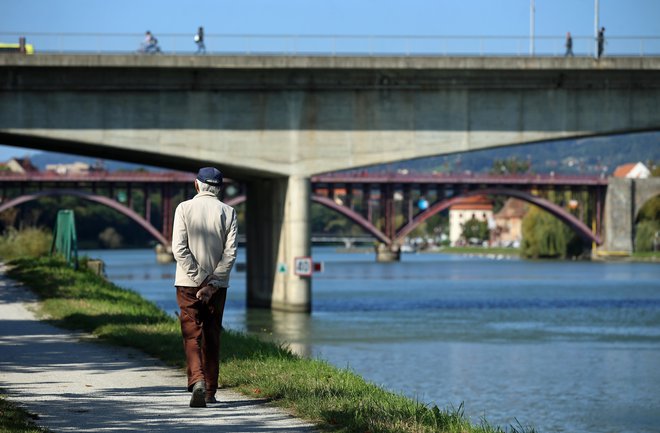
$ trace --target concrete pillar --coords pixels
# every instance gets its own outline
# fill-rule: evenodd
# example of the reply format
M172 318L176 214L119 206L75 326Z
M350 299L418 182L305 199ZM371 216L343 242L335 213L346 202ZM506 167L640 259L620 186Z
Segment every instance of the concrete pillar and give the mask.
M600 251L603 253L610 253L630 255L633 250L634 199L634 180L625 178L609 178L604 211L604 244Z
M310 207L311 183L309 178L292 176L284 179L262 179L248 183L246 216L247 220L247 281L248 285L247 302L249 308L270 308L283 311L309 312L311 308L311 277L294 275L294 261L296 257L311 256L311 240Z
M400 246L396 244L389 245L382 243L378 243L375 248L376 254L376 262L396 262L400 261L401 257L401 253Z

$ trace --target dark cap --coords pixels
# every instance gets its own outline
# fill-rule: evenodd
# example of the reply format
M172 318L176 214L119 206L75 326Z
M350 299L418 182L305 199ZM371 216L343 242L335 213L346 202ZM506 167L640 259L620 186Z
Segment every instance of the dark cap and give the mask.
M223 176L220 171L213 167L204 167L199 170L197 177L198 180L207 184L214 186L221 186L223 182Z

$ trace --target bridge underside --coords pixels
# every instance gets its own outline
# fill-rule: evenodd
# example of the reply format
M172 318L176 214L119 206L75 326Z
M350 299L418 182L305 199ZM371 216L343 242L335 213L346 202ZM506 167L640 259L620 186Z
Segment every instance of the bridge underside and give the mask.
M272 58L201 58L120 56L5 56L0 56L0 138L6 144L20 144L47 150L60 150L138 160L165 166L195 166L201 162L213 163L237 179L246 180L271 176L301 176L421 157L563 138L660 129L660 59L606 59L595 64L592 59L445 59L373 58L360 59Z
M103 156L181 169L195 169L200 165L216 165L231 177L248 182L249 291L253 304L288 309L310 309L310 279L293 274L294 257L309 255L309 175L414 158L562 138L660 129L660 58L603 59L597 62L587 58L374 58L118 56L0 56L0 140L7 144Z

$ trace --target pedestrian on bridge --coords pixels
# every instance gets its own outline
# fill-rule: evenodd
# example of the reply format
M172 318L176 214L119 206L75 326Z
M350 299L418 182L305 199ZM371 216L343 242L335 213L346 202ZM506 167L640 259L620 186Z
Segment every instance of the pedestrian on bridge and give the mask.
M597 40L597 51L598 49L597 56L599 58L601 58L604 51L605 37L604 38L605 27L600 27L602 28L598 31Z
M565 46L566 48L565 57L572 57L574 56L573 51L573 42L572 37L570 32L567 32Z
M204 42L204 30L202 26L200 26L194 38L195 43L196 43L198 48L196 54L205 54L206 50Z
M219 346L222 320L230 273L236 258L237 242L237 224L236 211L219 200L223 178L222 173L214 167L205 167L199 170L195 183L197 194L191 199L180 203L175 210L172 239L172 250L176 263L175 285L180 312L179 316L187 365L188 392L192 392L190 407L206 407L206 403L216 403L215 394L218 387L219 365Z

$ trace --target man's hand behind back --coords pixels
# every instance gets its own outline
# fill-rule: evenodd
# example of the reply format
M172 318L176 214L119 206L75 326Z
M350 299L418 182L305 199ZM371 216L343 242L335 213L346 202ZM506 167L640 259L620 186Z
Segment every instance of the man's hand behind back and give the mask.
M196 294L197 299L198 299L205 303L208 303L213 295L217 292L218 288L214 286L210 285L204 285Z

